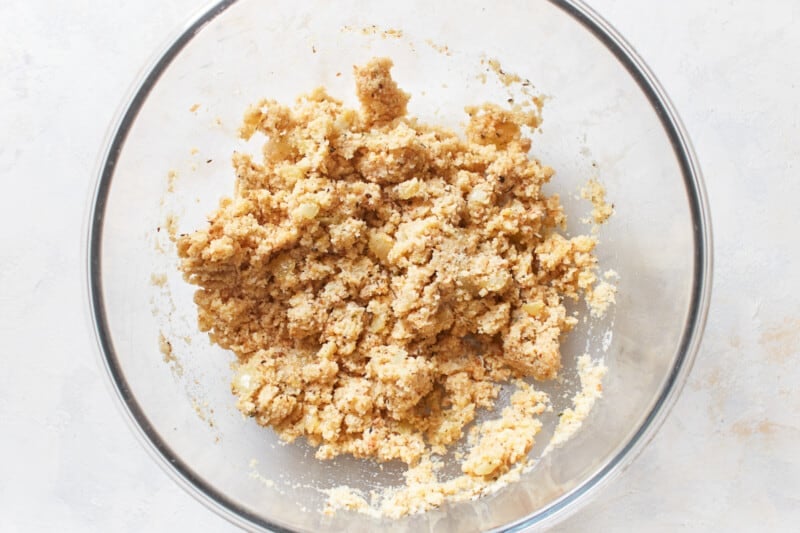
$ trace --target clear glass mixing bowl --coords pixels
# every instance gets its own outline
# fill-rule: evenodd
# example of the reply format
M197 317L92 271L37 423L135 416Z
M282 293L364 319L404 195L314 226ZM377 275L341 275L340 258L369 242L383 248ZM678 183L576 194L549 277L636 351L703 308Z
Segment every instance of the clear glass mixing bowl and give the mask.
M101 355L123 409L152 455L176 481L212 509L244 528L313 531L339 530L456 531L515 529L552 523L613 474L621 471L652 436L684 382L700 340L709 298L711 263L709 220L699 170L687 138L667 98L643 63L613 29L579 1L484 2L459 0L406 2L242 0L218 2L188 25L147 70L115 123L100 167L87 238L89 294ZM588 178L596 175L606 186L617 213L599 233L601 265L619 273L617 306L608 318L582 326L567 337L565 375L574 377L574 356L585 351L604 358L609 369L604 396L575 438L542 460L518 482L479 500L449 505L421 515L388 522L344 511L331 518L318 512L325 497L319 490L344 483L363 488L401 482L400 469L344 458L320 463L304 443L281 446L273 433L238 415L229 388L233 356L210 344L197 330L191 288L181 280L167 230L187 231L201 226L221 195L232 193L232 151L258 149L237 139L236 129L246 106L265 96L286 102L319 85L354 105L351 66L383 54L394 58L397 83L413 95L409 111L425 120L458 128L466 104L510 99L514 89L498 81L483 59L497 58L504 69L528 79L547 99L542 130L534 136L533 154L558 171L550 190L562 192L574 231L586 230L577 219L587 208L574 195ZM557 410L569 400L555 399Z

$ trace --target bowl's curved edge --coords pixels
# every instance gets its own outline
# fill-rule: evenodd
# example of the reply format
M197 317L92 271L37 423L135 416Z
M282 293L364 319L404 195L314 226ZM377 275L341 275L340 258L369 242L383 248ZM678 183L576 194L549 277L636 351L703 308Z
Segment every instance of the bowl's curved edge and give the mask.
M694 252L693 280L689 310L675 363L665 382L654 406L643 423L626 445L587 481L537 513L497 531L522 531L534 526L544 527L553 525L575 512L598 493L598 489L623 472L641 453L663 424L685 385L699 349L706 323L712 288L713 262L712 230L706 192L699 163L685 128L668 96L655 76L645 62L625 39L604 19L581 0L548 0L567 13L594 35L622 64L639 86L657 113L680 164L693 224ZM569 505L580 501L581 505Z
M291 533L289 529L266 521L244 509L216 490L193 472L191 468L176 456L155 430L133 395L117 361L106 317L101 278L102 235L106 204L116 164L130 129L149 93L170 63L201 29L218 15L234 4L236 0L214 0L196 13L179 31L172 35L140 72L115 116L107 132L96 168L96 183L91 192L83 227L84 281L88 298L88 308L97 346L97 355L109 378L106 382L129 426L147 452L163 470L190 495L223 518L244 529L260 528L271 531Z
M695 359L705 325L711 292L712 260L712 238L708 205L700 168L687 134L674 108L657 80L645 63L611 25L580 0L548 0L576 20L601 41L629 72L656 110L680 163L692 215L695 247L694 276L690 309L680 346L680 353L654 407L641 427L619 453L585 483L538 512L504 528L505 531L520 531L535 526L552 525L578 510L577 501L585 504L598 488L623 471L641 452L663 423L684 385ZM116 360L114 348L109 334L102 293L102 280L100 275L102 228L105 208L116 163L130 129L150 91L163 72L198 31L237 0L218 0L200 10L154 57L138 77L107 133L96 171L97 180L89 201L83 229L84 276L89 311L97 345L97 355L109 378L107 383L134 434L159 466L188 493L223 518L244 529L260 528L280 532L291 530L265 521L242 508L195 475L189 466L178 459L152 426L133 396Z

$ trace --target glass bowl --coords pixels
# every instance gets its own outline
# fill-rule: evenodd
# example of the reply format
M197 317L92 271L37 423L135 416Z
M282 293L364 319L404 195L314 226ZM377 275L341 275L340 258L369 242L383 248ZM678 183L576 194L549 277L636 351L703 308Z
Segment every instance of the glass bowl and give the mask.
M686 135L662 89L641 60L608 24L578 1L499 2L411 0L407 2L242 0L218 2L194 19L157 58L138 83L112 129L100 168L86 236L88 290L101 357L125 414L155 459L179 484L213 510L243 528L302 531L348 530L471 531L544 526L562 517L613 475L621 471L652 437L684 383L699 344L707 310L711 278L711 241L708 213L699 169ZM583 351L604 359L609 369L602 399L575 437L536 463L519 481L482 498L391 521L345 511L329 517L318 512L326 496L319 491L343 483L367 489L401 481L401 469L343 457L331 462L317 462L307 444L281 445L273 432L239 416L229 391L234 356L213 345L197 331L191 287L182 281L168 234L200 228L221 195L232 193L234 174L229 162L233 150L258 150L237 138L236 131L246 106L265 96L289 103L297 95L321 85L350 105L355 101L351 66L385 54L395 61L394 78L413 95L408 110L424 120L457 128L465 120L464 105L513 98L514 84L507 86L487 60L498 59L504 72L518 74L546 97L543 128L534 135L533 154L558 172L549 189L560 192L570 218L570 231L586 231L578 220L587 207L576 195L588 178L598 176L617 212L599 232L601 265L619 273L617 307L605 319L584 324L568 336L564 349L567 379L574 379L574 357ZM555 398L555 410L568 405L568 399Z

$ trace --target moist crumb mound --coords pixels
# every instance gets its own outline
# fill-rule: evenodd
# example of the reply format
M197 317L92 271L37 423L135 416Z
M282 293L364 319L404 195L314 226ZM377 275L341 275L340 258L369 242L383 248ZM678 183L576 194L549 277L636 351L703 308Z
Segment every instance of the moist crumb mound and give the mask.
M427 125L406 114L409 97L390 76L391 60L381 57L353 70L360 109L349 109L320 88L298 98L292 107L264 99L246 112L240 136L264 135L263 158L235 152L236 189L232 197L223 198L205 228L176 238L184 278L199 287L195 294L199 326L216 344L235 353L240 363L232 385L239 409L289 442L301 436L318 449L315 456L325 460L343 454L380 461L401 460L409 466L406 487L386 492L378 504L383 514L395 516L426 510L450 499L480 495L492 483L517 477L542 423L536 419L547 407L548 398L523 379L551 380L561 369L560 340L578 321L565 309L565 300L584 298L595 307L610 292L598 282L595 236L564 237L566 220L558 195L544 195L542 187L555 172L527 154L532 144L525 132L540 125L539 111L508 110L492 104L469 108L465 140L447 129ZM435 458L465 436L465 427L476 419L479 409L492 410L503 382L518 386L507 407L469 432L470 447L462 462L462 475L448 481L437 482ZM332 491L327 512L343 507L364 512L372 508L363 497L345 488Z

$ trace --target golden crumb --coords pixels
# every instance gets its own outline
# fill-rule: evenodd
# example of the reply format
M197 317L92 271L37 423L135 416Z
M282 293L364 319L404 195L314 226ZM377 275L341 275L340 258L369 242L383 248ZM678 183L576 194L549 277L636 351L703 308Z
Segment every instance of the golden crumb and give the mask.
M181 377L184 372L183 366L175 355L173 349L172 344L161 331L158 339L159 345L159 349L163 357L163 361L169 365L173 373L177 377Z
M176 170L170 170L167 175L167 191L170 193L174 192L174 187L178 177L178 174Z
M606 281L600 281L587 295L587 299L590 309L591 314L598 317L604 315L609 307L616 302L616 286Z
M596 224L601 224L605 223L614 211L613 205L606 202L606 189L595 179L590 179L587 183L581 190L581 198L590 200L593 206L592 217Z
M402 39L405 33L400 29L391 28L387 29L382 29L376 25L373 24L360 27L344 26L341 28L341 32L346 33L359 33L365 36L379 36L384 39L390 38L395 39Z
M171 344L161 332L159 335L159 348L163 356L164 362L170 362L174 360L174 357Z
M447 45L438 44L430 39L427 39L425 42L426 44L436 51L447 56L452 55L450 50Z
M508 97L507 102L512 105L514 109L535 108L537 112L541 111L544 101L544 97L536 93L533 86L529 80L522 77L518 74L510 71L501 65L499 60L495 59L483 58L480 63L485 67L483 71L478 74L477 78L480 82L485 84L487 81L487 72L491 72L495 77L508 91Z
M177 241L178 237L178 217L174 214L169 213L166 217L164 223L169 239L173 242Z
M513 84L522 82L521 77L517 74L508 72L504 70L497 59L489 59L485 62L489 67L498 77L504 85L509 86Z

